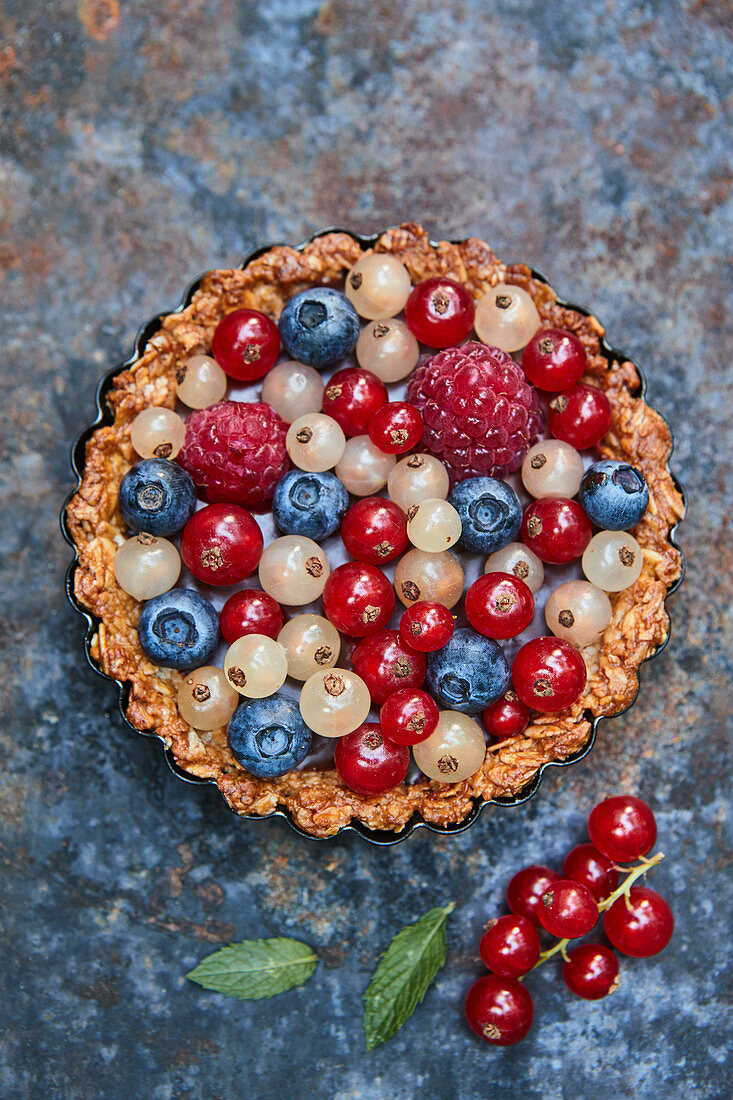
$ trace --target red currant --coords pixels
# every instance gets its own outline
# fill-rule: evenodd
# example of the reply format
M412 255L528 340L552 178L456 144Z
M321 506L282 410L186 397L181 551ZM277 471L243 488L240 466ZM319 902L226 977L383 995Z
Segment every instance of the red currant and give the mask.
M587 886L572 880L560 879L549 887L541 897L538 912L540 923L551 934L560 938L574 939L585 935L592 930L598 919L598 906L593 894Z
M544 713L556 713L570 706L580 698L585 687L587 674L583 656L570 642L552 636L533 639L522 646L515 656L512 669L514 687L520 699L531 709Z
M231 644L244 635L253 634L261 634L276 639L284 624L284 618L279 604L265 592L253 589L245 589L233 594L225 603L220 613L220 630L225 641Z
M347 437L366 434L375 414L387 401L387 391L383 382L370 371L355 367L346 367L334 373L327 385L323 397L323 412L336 420Z
M342 521L341 536L348 553L361 562L377 565L394 560L406 549L408 543L406 513L396 504L387 498L377 497L367 497L359 500L348 509Z
M531 503L524 512L521 530L521 539L543 562L551 564L564 564L576 559L582 555L592 537L592 524L577 501L560 498L542 498Z
M626 955L633 957L647 957L657 954L666 947L673 933L674 921L672 911L664 898L653 890L645 887L632 886L629 891L629 905L624 894L605 912L603 920L605 933L613 946Z
M380 631L390 619L395 605L394 590L388 578L375 566L359 562L348 562L336 568L327 578L323 592L323 604L326 615L339 631L355 637L361 637Z
M422 437L423 421L419 410L413 405L406 402L391 402L382 406L375 414L369 425L368 432L371 442L382 451L389 454L401 454L414 449Z
M613 893L618 883L618 873L614 861L602 854L591 844L582 844L571 850L563 865L563 876L567 879L571 879L588 887L598 901L602 901Z
M515 978L506 978L490 975L479 979L470 987L465 1004L465 1012L468 1024L477 1035L492 1045L509 1046L520 1042L529 1031L533 1021L533 1003L530 995L522 983Z
M421 652L433 652L444 647L452 637L455 625L455 620L449 609L442 604L426 601L420 601L405 610L400 621L400 633L406 644Z
M594 845L605 856L618 863L630 862L649 852L656 842L657 832L656 820L649 806L640 799L629 795L619 795L607 799L598 804L591 812L588 824L589 834Z
M522 734L529 724L530 718L530 710L517 696L515 692L509 691L484 710L482 718L488 734L498 741L516 737Z
M424 655L412 650L403 643L398 630L384 630L361 640L352 653L353 670L363 679L368 687L373 703L382 705L392 693L403 688L420 688L424 682L426 671L426 660Z
M184 564L197 579L212 585L223 586L239 583L252 574L259 562L263 547L263 538L261 530L251 514L239 505L227 503L219 503L206 506L194 514L185 526L182 534L180 551Z
M405 320L408 327L420 342L434 348L441 349L464 342L473 325L475 310L474 302L468 290L461 284L447 277L439 276L425 280L414 287L405 305Z
M384 736L397 744L411 745L419 743L427 739L436 728L439 717L439 710L431 696L417 688L404 687L389 695L381 707L379 719Z
M408 769L410 757L409 747L386 740L378 723L364 723L352 732L338 739L335 747L334 758L336 770L347 787L356 793L367 796L383 795L403 782Z
M570 990L578 996L588 1000L598 1000L617 990L619 986L619 965L615 954L607 947L601 944L589 943L577 946L568 952L568 960L563 965L563 979Z
M522 367L528 380L538 388L545 391L558 391L567 389L577 383L585 372L587 365L587 357L585 349L579 338L571 332L556 328L546 328L537 332L525 347L522 357Z
M559 394L550 401L548 422L550 431L554 437L570 444L578 450L597 446L610 429L612 412L609 400L603 392L595 386L579 383L570 389Z
M519 977L530 971L538 961L540 953L540 939L535 926L527 917L512 914L495 919L488 924L480 942L480 953L485 966L493 973L502 977Z
M516 637L528 627L534 615L534 599L531 591L524 581L512 574L490 572L479 577L467 590L465 598L465 611L469 622L479 634L496 640Z
M512 913L527 917L536 927L540 927L539 914L540 899L549 887L555 882L560 880L561 876L555 870L543 865L531 865L517 872L510 881L507 888L506 895L508 906Z
M212 344L212 355L227 375L241 381L252 381L262 377L275 365L280 351L280 338L278 329L274 322L262 312L254 309L240 309L227 314L219 323L214 333Z

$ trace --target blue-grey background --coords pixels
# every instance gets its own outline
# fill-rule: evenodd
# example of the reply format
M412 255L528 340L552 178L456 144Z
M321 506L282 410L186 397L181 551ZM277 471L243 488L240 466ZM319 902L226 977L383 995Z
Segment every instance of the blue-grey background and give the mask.
M330 0L56 0L3 0L0 4L0 448L0 647L0 829L2 953L0 1093L3 1097L370 1100L630 1097L703 1099L729 1096L730 858L728 726L731 632L729 292L730 174L731 14L725 0L471 0ZM594 306L610 335L648 370L650 401L672 422L678 443L673 464L689 490L690 514L682 532L689 577L671 604L675 632L668 650L645 670L642 696L630 714L602 726L594 752L575 769L548 774L534 802L511 812L486 813L473 830L452 840L421 833L394 850L376 850L354 837L324 844L304 842L280 822L242 823L228 813L214 789L184 787L169 774L155 745L126 731L115 709L115 694L81 660L82 622L65 603L61 582L70 554L57 533L56 514L71 482L66 458L71 439L94 416L93 389L102 372L127 354L140 321L175 304L191 276L208 267L234 264L249 247L270 240L294 241L334 221L367 232L404 219L422 220L434 235L485 237L504 258L530 260L568 297ZM618 790L642 794L657 812L666 860L653 879L676 910L677 935L660 958L622 964L622 989L598 1005L572 999L550 964L530 979L537 1024L524 1044L502 1052L475 1041L462 1022L462 997L478 973L477 944L482 923L499 912L509 874L528 862L561 863L595 801ZM454 898L447 964L423 1004L393 1041L367 1056L360 1031L360 997L379 953L402 924ZM202 991L183 976L203 955L231 939L281 934L300 936L315 947L322 961L307 987L269 1002L239 1003Z

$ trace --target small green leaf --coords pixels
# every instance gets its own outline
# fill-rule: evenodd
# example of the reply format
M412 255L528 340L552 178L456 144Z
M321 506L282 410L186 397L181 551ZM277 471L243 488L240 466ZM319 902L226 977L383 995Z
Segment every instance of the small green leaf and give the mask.
M208 989L241 999L267 998L302 984L312 975L318 960L307 944L289 938L273 938L244 941L223 948L204 958L186 977Z
M446 957L446 935L445 928L448 917L455 907L455 902L443 907L433 908L413 924L405 926L394 938L379 964L363 997L364 1003L363 1026L368 1051L390 1039L410 1016L424 997Z

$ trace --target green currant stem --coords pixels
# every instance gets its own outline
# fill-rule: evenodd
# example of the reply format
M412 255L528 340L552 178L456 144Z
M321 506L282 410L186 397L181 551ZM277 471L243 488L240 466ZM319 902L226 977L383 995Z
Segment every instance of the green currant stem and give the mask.
M618 868L627 872L626 877L619 887L607 898L598 903L599 915L609 909L621 896L625 897L627 906L630 906L629 895L630 888L636 880L647 872L650 868L659 864L665 855L661 852L648 859L642 856L639 864L630 868ZM570 941L566 939L559 939L552 947L541 953L534 969L559 952L567 962L566 946Z

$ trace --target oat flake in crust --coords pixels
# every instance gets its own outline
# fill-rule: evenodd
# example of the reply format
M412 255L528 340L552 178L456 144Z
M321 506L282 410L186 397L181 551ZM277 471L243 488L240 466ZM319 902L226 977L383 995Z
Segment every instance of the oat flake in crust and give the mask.
M195 350L209 349L218 320L234 309L251 306L277 319L286 300L307 286L338 282L366 250L347 233L331 232L317 238L300 250L275 246L242 269L213 271L204 276L188 307L164 317L137 361L116 376L109 400L115 423L97 429L88 441L82 484L67 506L67 524L79 554L73 583L76 597L99 621L90 654L103 673L130 685L126 716L138 730L157 733L184 772L215 781L232 809L243 814L264 815L285 806L298 826L316 838L332 835L355 818L371 829L400 831L415 814L437 826L460 823L480 800L518 795L544 763L566 759L585 744L592 728L587 714L597 717L618 714L634 700L639 665L665 642L670 625L663 603L668 590L681 576L683 559L668 537L684 513L683 501L666 466L672 443L666 423L643 401L639 376L632 361L607 361L599 343L604 330L596 319L558 304L554 292L524 265L504 266L482 240L431 244L424 228L412 223L385 231L375 250L394 254L405 264L414 283L441 273L463 282L476 298L499 281L523 286L532 296L544 323L574 331L589 353L586 381L599 386L607 393L613 412L612 427L598 449L602 456L631 462L645 473L650 493L649 509L633 533L644 550L644 567L636 584L610 597L614 616L600 643L583 652L590 672L585 697L566 711L536 719L521 737L490 746L483 766L472 778L451 787L422 779L377 798L365 798L343 788L335 771L298 770L271 781L258 780L241 769L229 752L224 728L208 733L195 732L179 716L175 699L182 674L149 663L138 644L136 624L141 605L117 586L112 572L118 537L127 534L116 504L121 478L137 458L130 442L130 422L147 405L175 406L175 368Z

